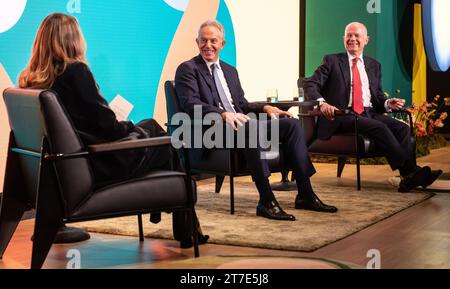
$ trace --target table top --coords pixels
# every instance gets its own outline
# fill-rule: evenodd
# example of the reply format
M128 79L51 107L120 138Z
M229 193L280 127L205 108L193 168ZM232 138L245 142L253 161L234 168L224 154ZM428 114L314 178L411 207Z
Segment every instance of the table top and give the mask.
M315 105L319 102L315 101L306 101L300 102L302 101L284 100L280 100L282 101L274 102L260 101L256 101L256 103L261 103L273 106L283 110L287 110L291 108L292 107L298 106L299 107L303 105L308 106Z

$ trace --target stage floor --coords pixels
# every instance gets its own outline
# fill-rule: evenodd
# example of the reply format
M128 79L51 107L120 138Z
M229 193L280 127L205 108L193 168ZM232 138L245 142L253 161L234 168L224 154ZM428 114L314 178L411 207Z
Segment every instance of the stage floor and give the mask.
M193 249L179 249L178 242L171 240L147 239L141 244L137 238L93 233L90 240L78 243L62 245L53 245L43 268L66 268L70 259L66 257L69 251L76 248L80 253L81 268L262 268L320 268L338 266L360 267L365 268L369 260L367 254L369 250L376 249L381 253L381 268L450 268L450 255L448 251L450 247L450 182L448 178L450 171L450 146L441 149L433 151L429 156L419 159L419 164L443 169L446 174L426 191L438 192L434 197L398 213L355 234L310 253L208 244L200 246L201 259L193 259ZM34 221L30 219L21 222L0 263L0 268L29 268L31 256L31 238ZM318 173L313 178L312 182L339 186L355 184L356 168L350 164L346 166L341 180L336 178L336 164L315 164ZM386 166L364 166L361 171L363 192L365 187L390 186L386 178L396 175ZM280 175L274 174L270 181L279 181ZM249 181L247 176L236 181ZM214 180L208 179L198 183L208 183Z

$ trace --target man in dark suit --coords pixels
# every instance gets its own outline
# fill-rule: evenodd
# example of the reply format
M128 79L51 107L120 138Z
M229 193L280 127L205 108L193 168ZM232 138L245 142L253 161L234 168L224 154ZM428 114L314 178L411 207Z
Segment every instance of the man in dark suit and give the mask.
M296 198L295 205L296 209L303 209L327 212L336 212L337 208L324 204L314 193L309 178L316 172L309 158L304 139L303 130L297 119L292 118L290 113L269 105L250 103L245 99L236 69L222 61L219 61L219 53L225 44L223 27L218 21L206 21L200 27L196 41L201 54L181 64L176 71L175 86L182 109L192 117L194 116L194 106L201 106L203 116L209 113L216 113L235 130L242 129L248 130L251 120L246 114L250 112L257 113L267 113L270 117L279 119L279 138L285 153L291 161L291 165L296 179L299 192ZM270 173L267 160L261 157L261 147L259 143L255 149L248 146L248 132L246 136L247 146L243 149L244 155L251 170L253 178L260 196L256 211L258 216L279 220L295 220L294 216L283 211L272 192L268 179ZM269 130L271 125L267 125L269 134L274 132ZM275 120L268 120L269 123Z
M363 55L364 47L368 44L369 39L365 25L356 22L348 24L345 30L344 43L347 53L327 55L312 77L304 81L304 89L309 98L318 100L320 108L325 117L320 117L318 124L318 138L327 139L337 132L351 132L355 130L354 116L335 117L335 110L350 108L356 113L362 116L358 121L358 131L373 138L377 147L383 150L392 169L399 169L402 179L398 190L405 193L418 186L426 187L433 183L442 172L441 170L433 171L427 166L422 168L416 165L414 149L411 139L410 130L407 125L385 115L383 113L403 108L405 100L397 98L385 99L381 86L381 64L373 59Z

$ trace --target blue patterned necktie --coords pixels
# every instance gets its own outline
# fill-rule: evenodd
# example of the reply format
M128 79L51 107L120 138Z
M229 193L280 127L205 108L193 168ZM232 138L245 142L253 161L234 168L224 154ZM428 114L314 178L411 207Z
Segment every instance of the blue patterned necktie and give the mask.
M219 96L219 97L224 109L228 112L236 112L226 95L223 87L220 81L219 76L217 70L217 65L218 64L214 63L211 65L211 69L213 77Z

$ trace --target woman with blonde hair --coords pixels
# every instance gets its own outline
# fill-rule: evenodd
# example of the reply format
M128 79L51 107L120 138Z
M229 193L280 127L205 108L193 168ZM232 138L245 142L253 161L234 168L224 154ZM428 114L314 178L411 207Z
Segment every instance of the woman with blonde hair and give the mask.
M70 117L82 141L86 145L122 140L162 136L167 134L154 119L146 119L135 125L130 121L118 121L114 113L109 107L107 102L102 96L92 73L87 63L85 55L87 46L77 20L72 16L60 13L54 13L47 16L40 25L33 46L30 61L19 77L19 87L26 88L51 89L55 91ZM165 147L137 150L101 155L91 158L91 162L97 183L107 184L112 181L139 176L155 169L170 169L173 161L177 161L178 157L172 154L172 149ZM174 215L174 229L175 239L182 241L182 247L191 246L191 241L185 238L187 232L184 224L185 216ZM208 237L200 234L199 243L205 243Z
M19 77L19 87L26 88L51 89L57 92L59 98L69 115L84 144L88 145L133 138L155 137L167 134L154 120L149 119L135 125L130 121L118 121L114 113L100 93L98 86L87 63L85 55L87 46L77 20L72 16L60 13L54 13L47 16L39 27L29 63ZM166 167L170 162L171 154L167 148L158 148L150 150L143 150L117 153L97 156L91 160L97 182L106 182L120 178L127 178L145 173L148 169Z
M77 21L74 17L58 13L46 16L39 29L33 46L31 58L27 67L19 76L19 86L33 88L48 88L52 86L57 76L63 73L66 69L68 65L78 62L86 64L85 54L86 50L86 44Z

